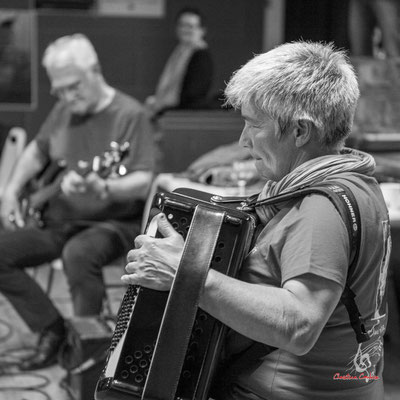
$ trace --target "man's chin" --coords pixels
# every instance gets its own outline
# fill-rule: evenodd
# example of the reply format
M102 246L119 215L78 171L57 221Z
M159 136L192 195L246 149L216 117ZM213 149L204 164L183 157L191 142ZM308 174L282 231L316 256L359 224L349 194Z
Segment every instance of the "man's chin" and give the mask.
M79 106L69 106L70 112L75 115L78 116L83 116L89 113L87 107Z

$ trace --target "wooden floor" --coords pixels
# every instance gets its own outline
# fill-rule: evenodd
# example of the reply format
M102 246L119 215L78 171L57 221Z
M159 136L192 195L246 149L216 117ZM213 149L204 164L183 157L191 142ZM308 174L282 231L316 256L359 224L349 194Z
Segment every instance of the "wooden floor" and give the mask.
M54 366L49 368L26 374L20 374L15 367L0 368L0 400L93 400L91 399L75 398L70 396L66 390L59 386L66 373L60 366ZM34 345L36 338L29 330L4 298L0 296L0 365L12 361L17 357L26 352ZM400 368L400 324L396 314L392 313L392 318L390 322L390 339L385 344L385 370L384 374L385 386L385 400L400 400L400 380L397 375ZM71 306L66 283L62 272L57 272L55 283L52 292L52 297L64 316L68 317L72 315ZM125 290L116 288L109 291L109 295L113 312L116 313ZM105 272L107 281L118 281L121 274L121 267L117 268L107 268ZM37 277L40 282L45 282L49 267L41 267ZM32 390L21 390L29 386ZM15 350L10 352L11 348Z

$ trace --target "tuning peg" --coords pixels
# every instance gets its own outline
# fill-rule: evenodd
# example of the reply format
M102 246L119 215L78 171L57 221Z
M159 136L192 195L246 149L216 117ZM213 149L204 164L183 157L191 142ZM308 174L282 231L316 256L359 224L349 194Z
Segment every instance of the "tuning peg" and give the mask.
M120 150L123 152L127 151L129 149L130 145L130 143L129 142L125 142L121 145Z
M111 141L110 146L111 149L114 150L118 150L120 148L119 144L115 141Z
M126 167L124 165L120 165L118 168L117 173L119 176L123 176L126 175L127 171Z

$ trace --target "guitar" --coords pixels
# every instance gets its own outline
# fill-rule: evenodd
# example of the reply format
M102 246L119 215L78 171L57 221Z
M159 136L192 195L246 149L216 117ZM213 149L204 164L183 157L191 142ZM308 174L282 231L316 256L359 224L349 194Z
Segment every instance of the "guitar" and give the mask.
M66 172L66 162L62 160L58 160L49 164L41 174L23 190L19 200L20 211L24 222L24 226L43 228L45 223L42 217L45 210L50 200L60 193L61 189L61 183ZM122 162L129 153L129 143L127 142L121 145L116 142L110 142L110 150L104 152L102 155L94 157L91 163L83 161L79 161L77 171L81 176L87 176L90 172L94 172L100 177L104 179L110 176L123 176L126 172ZM11 221L15 223L15 216L11 216Z

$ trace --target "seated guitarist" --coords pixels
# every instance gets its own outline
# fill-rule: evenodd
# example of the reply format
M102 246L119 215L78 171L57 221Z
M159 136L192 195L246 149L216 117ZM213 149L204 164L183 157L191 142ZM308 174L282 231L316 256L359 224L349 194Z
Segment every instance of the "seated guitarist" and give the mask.
M314 194L275 206L260 205L256 210L261 222L260 231L254 246L245 259L238 278L231 278L210 268L200 298L200 307L229 327L224 353L229 361L219 380L215 382L215 400L308 400L312 399L383 400L383 337L387 323L386 280L391 244L388 214L379 185L373 176L375 165L372 156L343 146L350 132L359 94L356 76L344 53L327 44L300 41L281 45L266 53L255 57L234 74L225 91L229 103L240 109L245 122L240 142L253 156L257 169L266 183L258 198L262 200L279 194L322 182L336 180L347 187L354 196L360 212L361 229L360 246L353 246L343 219L328 198ZM136 248L128 253L127 275L122 278L127 282L158 290L169 290L183 250L183 240L162 213L156 219L162 239L140 234L135 240ZM365 323L365 333L357 312L351 323L345 307L351 297L340 301L347 282L356 296L356 303ZM356 263L350 262L353 247L360 249Z
M79 316L95 315L100 312L104 295L104 288L101 267L122 255L126 254L127 248L139 230L144 202L152 179L153 161L153 144L149 121L141 105L138 101L108 85L102 74L97 54L87 37L80 33L60 38L48 46L43 57L43 65L50 79L51 91L58 99L37 135L28 145L20 159L2 200L1 217L4 228L0 233L0 289L32 331L40 333L37 351L20 365L21 370L35 370L55 363L58 349L64 338L64 322L56 307L35 281L23 270L61 257L72 295L74 313ZM60 190L55 190L42 209L42 227L31 226L21 213L20 204L21 196L26 185L50 163L64 161L65 167L56 177ZM111 141L121 145L127 142L129 146L129 153L123 161L126 174L114 169L110 175L102 174L95 168L82 172L82 161L89 164L109 151Z

